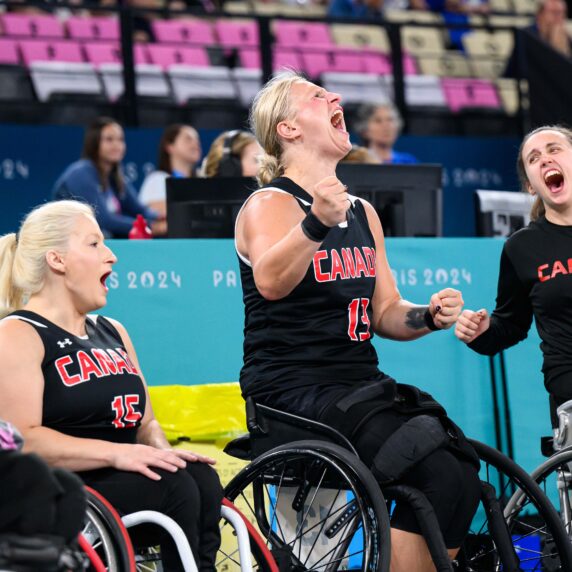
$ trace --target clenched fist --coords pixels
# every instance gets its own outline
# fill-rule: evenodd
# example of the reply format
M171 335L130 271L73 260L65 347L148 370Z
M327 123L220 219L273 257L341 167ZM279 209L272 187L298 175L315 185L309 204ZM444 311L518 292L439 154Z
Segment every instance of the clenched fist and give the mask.
M470 343L490 327L490 317L485 309L482 309L476 312L468 310L463 311L458 320L455 330L455 335L462 341L466 343Z
M328 176L315 185L313 192L313 203L311 209L314 215L326 226L333 227L345 221L350 204L347 191L347 187L335 176Z

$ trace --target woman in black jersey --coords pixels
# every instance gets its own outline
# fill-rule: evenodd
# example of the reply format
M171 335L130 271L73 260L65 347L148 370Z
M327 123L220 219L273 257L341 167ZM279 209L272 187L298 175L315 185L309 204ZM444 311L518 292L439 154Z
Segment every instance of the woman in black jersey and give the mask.
M572 398L572 131L561 126L544 126L531 131L524 139L518 152L517 169L522 189L536 197L532 208L530 225L514 234L505 242L501 256L496 307L490 318L485 308L478 311L465 310L459 318L455 332L457 337L478 353L492 355L525 339L534 317L542 343L544 383L557 406Z
M480 494L476 455L439 404L413 386L402 385L380 371L371 338L374 333L397 340L413 340L433 331L452 327L462 307L461 293L448 288L434 294L426 307L402 300L388 265L381 222L371 204L351 196L335 174L336 165L351 148L339 96L313 84L291 71L272 79L255 98L251 114L252 128L265 152L258 175L263 188L250 196L237 217L236 238L245 307L244 363L240 378L243 395L261 403L328 423L348 436L381 483L395 479L421 489L434 507L450 556L454 558L471 522ZM392 572L435 570L413 513L407 505L398 505L392 516ZM409 445L415 450L408 460L402 454Z
M106 245L91 208L77 201L59 201L38 207L26 217L18 234L11 233L0 238L0 311L5 317L0 322L0 417L13 423L25 437L24 451L37 453L51 465L75 471L85 483L102 493L122 514L143 510L157 510L173 518L185 532L200 570L214 570L214 559L220 540L218 525L222 492L217 474L210 466L215 460L187 451L172 449L154 416L146 387L132 343L124 327L116 321L88 313L105 306L108 289L105 283L117 258ZM168 538L160 538L164 570L183 570L174 544Z

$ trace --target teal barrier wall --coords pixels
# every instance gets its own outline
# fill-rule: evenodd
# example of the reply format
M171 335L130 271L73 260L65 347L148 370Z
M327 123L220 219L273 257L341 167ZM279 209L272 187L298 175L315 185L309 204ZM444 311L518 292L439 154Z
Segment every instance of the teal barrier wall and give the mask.
M119 259L109 283L108 306L101 312L124 322L131 335L149 385L206 383L236 381L241 367L243 311L238 263L231 240L155 240L151 241L108 241ZM451 416L473 437L494 445L493 417L488 358L473 353L455 338L450 329L407 343L375 339L381 368L399 381L415 384L429 391L444 404ZM467 308L493 307L495 298L497 274L502 241L495 239L387 239L387 249L390 262L403 298L425 305L433 292L448 286L461 289ZM540 461L538 436L550 432L547 399L540 372L541 360L538 337L534 329L527 340L506 353L515 442L516 460L530 470Z

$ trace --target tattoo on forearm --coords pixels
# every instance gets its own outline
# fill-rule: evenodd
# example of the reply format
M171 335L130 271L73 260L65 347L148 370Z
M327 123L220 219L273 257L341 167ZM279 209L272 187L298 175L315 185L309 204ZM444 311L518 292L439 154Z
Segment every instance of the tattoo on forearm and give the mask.
M418 330L426 328L424 317L425 312L428 310L428 306L423 306L419 307L413 308L407 312L405 322L406 326L414 330Z

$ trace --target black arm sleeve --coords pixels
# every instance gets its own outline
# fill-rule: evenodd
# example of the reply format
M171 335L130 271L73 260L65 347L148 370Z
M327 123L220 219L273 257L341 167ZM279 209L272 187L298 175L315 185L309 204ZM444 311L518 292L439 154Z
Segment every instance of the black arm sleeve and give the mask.
M532 308L529 297L529 291L519 278L504 246L501 256L496 306L491 318L490 328L467 345L476 352L486 355L493 355L504 349L512 346L526 338L532 322Z

